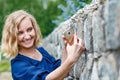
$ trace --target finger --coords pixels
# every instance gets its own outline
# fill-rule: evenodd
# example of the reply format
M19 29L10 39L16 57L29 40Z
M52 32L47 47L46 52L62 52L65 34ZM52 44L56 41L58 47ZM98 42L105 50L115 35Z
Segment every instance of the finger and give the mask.
M74 44L77 44L77 37L75 32L74 37Z
M64 35L62 35L62 37L65 47L67 45L67 41Z
M79 39L79 43L84 46L85 45L83 40L81 38L77 38Z
M85 45L83 40L79 38L79 45L81 45L83 50L86 50Z
M78 44L82 45L82 39L80 38L78 38L78 42L79 40Z

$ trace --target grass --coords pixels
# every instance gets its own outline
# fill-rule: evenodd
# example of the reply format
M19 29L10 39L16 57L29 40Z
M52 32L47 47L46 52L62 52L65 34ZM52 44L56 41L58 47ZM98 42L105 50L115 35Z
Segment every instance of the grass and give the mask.
M4 72L8 72L12 69L10 67L10 63L9 59L8 59L2 54L1 49L1 44L0 46L0 73ZM2 59L2 60L1 61L1 59Z
M10 70L10 62L5 60L1 61L0 62L0 73L3 72L9 72Z

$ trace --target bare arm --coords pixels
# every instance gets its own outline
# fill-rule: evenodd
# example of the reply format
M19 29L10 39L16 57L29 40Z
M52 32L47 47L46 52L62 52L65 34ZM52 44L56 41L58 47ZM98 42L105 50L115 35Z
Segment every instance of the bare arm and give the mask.
M67 56L62 60L64 60L61 65L60 67L59 67L55 70L49 74L48 75L46 78L46 80L63 80L67 75L75 63L79 58L84 50L85 50L84 45L82 41L82 40L75 35L74 38L74 44L72 45L67 44L66 48ZM77 40L79 39L79 43Z
M74 63L72 62L68 59L67 58L63 64L62 62L62 65L52 72L46 77L46 80L63 80L66 76L72 67Z

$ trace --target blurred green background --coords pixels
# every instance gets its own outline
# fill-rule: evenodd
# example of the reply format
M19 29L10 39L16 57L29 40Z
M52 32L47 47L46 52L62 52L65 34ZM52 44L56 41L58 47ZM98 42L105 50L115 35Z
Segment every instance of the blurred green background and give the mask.
M45 37L55 29L53 28L55 28L62 22L68 19L74 14L76 13L76 11L85 6L85 5L90 3L92 1L90 0L0 0L0 43L1 45L2 32L2 28L3 30L4 23L6 16L10 14L11 12L22 9L27 11L35 17L41 29L42 34L44 39L44 37ZM10 71L10 66L9 59L8 59L5 57L3 55L0 50L0 72L9 71Z

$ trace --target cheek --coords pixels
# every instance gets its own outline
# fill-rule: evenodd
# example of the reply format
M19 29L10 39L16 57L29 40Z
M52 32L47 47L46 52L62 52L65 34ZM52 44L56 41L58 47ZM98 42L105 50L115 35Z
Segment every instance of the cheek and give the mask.
M21 42L23 38L22 36L18 36L18 42Z
M36 34L35 30L34 29L31 33L32 36L35 36Z

